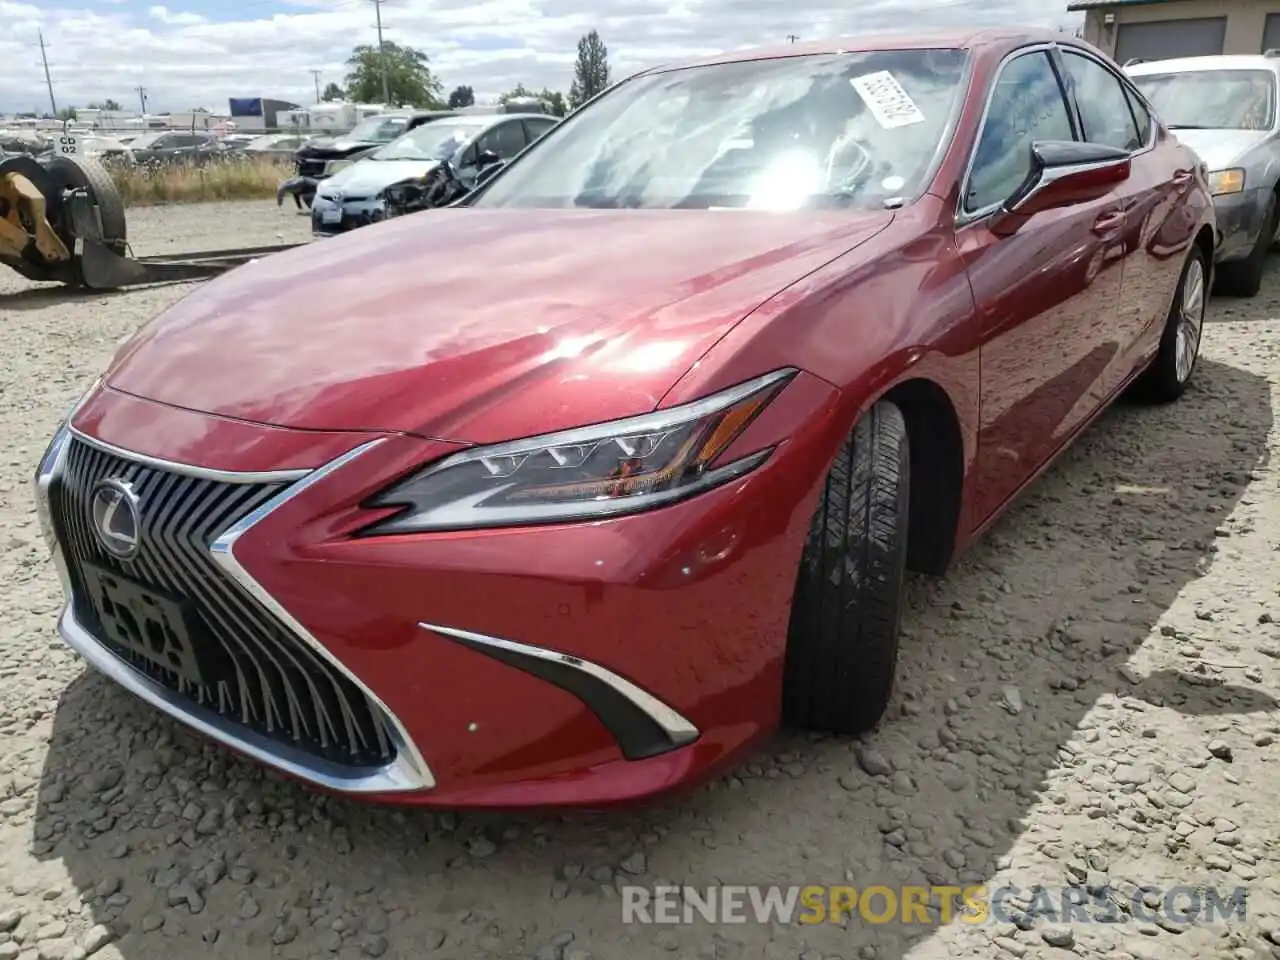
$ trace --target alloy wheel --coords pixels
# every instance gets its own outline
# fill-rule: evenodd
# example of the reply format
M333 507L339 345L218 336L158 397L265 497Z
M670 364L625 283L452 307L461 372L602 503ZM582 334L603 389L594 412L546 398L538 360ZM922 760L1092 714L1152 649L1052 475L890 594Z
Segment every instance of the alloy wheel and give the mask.
M1200 257L1196 256L1190 262L1182 284L1181 299L1177 324L1175 347L1175 371L1179 383L1183 383L1189 378L1197 358L1206 304L1206 290L1204 266Z

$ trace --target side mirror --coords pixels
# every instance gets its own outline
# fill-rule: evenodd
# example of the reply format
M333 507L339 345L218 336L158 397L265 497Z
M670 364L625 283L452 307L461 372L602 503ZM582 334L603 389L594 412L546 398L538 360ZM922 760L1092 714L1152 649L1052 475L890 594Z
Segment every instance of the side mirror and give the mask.
M505 165L505 162L500 161L482 167L476 178L475 185L477 187L486 182L498 173Z
M1126 151L1104 145L1074 141L1041 141L1031 145L1031 170L1022 184L1005 202L991 225L992 232L1000 236L1012 235L1030 218L1045 211L1091 201L1104 196L1131 175L1131 157Z
M493 150L483 150L478 153L477 162L478 169L483 170L501 162L501 158Z

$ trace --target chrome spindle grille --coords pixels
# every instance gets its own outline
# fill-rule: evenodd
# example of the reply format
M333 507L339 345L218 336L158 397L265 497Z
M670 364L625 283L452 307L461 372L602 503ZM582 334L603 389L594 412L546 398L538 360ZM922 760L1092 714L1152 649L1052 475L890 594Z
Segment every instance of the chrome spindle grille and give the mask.
M73 437L62 474L51 490L51 509L75 585L76 614L97 639L141 673L201 706L276 740L333 763L359 768L381 766L394 759L395 749L388 737L383 712L350 680L225 574L213 559L208 547L219 535L280 492L286 484L230 483L170 472L113 455ZM181 600L193 611L196 633L193 640L204 666L196 683L155 656L144 656L113 639L88 592L95 567ZM139 500L139 552L126 562L102 548L92 527L91 499L97 481L112 478L129 483Z

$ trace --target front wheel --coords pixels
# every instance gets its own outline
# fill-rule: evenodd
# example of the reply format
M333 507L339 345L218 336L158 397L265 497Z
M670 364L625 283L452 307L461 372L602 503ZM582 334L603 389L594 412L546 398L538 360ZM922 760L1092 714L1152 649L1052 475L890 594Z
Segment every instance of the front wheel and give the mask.
M864 415L844 443L828 473L801 560L793 602L784 669L783 719L805 728L855 735L877 725L891 697L896 668L908 542L910 471L909 437L903 414L895 404L881 400Z
M1189 383L1199 355L1208 291L1208 264L1204 253L1197 243L1184 266L1162 336L1158 352L1151 365L1134 386L1138 398L1157 403L1168 403L1180 397Z

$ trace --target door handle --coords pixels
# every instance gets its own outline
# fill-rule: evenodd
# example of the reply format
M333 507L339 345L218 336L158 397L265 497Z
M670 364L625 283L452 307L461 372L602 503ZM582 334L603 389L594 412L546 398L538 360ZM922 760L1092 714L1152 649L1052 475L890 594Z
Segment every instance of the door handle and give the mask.
M1101 214L1094 223L1091 229L1094 234L1101 236L1109 235L1121 227L1125 219L1125 213L1117 211Z

